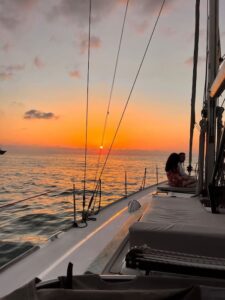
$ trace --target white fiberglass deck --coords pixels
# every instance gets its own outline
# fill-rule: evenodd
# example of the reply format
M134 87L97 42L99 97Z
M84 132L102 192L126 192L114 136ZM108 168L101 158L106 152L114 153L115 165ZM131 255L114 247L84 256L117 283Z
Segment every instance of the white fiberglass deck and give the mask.
M87 269L90 264L111 241L123 230L123 237L127 234L129 226L136 220L140 218L146 205L150 201L152 192L154 188L150 188L120 201L104 209L97 216L97 221L88 221L88 227L84 228L73 228L62 235L60 238L50 242L44 247L31 254L0 273L0 296L5 295L28 282L34 278L38 277L43 280L55 279L61 275L65 275L68 263L71 262L74 264L74 274L83 274ZM142 206L140 210L135 213L130 214L127 210L128 204L132 199L138 199Z

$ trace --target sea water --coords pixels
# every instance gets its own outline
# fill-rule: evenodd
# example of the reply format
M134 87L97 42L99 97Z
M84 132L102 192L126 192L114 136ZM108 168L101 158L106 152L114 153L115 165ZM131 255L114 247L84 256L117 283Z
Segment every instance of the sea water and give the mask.
M1 169L0 182L0 267L21 253L35 245L39 245L45 243L54 233L64 229L72 225L73 221L73 200L74 194L76 199L76 208L79 216L82 210L83 204L84 174L85 174L84 155L71 152L65 152L61 151L60 153L12 153L8 152L0 158ZM101 208L125 196L126 192L129 195L143 187L145 168L146 172L145 187L155 184L166 179L164 168L168 153L150 152L137 154L125 153L118 155L111 155L101 176ZM96 186L96 182L104 164L105 158L103 155L98 165L99 155L87 155L85 183L86 196L85 207L89 203L92 193ZM95 201L96 210L99 206L99 195ZM125 176L127 184L125 188Z

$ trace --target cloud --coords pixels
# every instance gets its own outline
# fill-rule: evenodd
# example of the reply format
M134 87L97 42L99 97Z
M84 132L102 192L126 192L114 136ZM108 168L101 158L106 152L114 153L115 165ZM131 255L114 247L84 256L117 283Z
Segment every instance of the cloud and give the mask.
M189 66L192 66L193 64L193 57L189 57L184 63ZM199 56L198 59L198 64L200 64L205 63L205 57L201 56Z
M162 1L156 0L143 0L139 1L131 1L129 5L130 6L130 10L132 10L136 17L130 22L134 23L132 25L134 29L137 33L142 34L146 32L146 30L149 30L149 25L151 21L155 19L155 17L159 15L158 14L162 4ZM178 0L171 0L166 2L162 10L162 14L167 14L174 9L174 3ZM124 1L122 0L117 0L122 3Z
M73 78L81 78L80 71L78 70L74 70L69 72L69 76Z
M25 66L26 65L17 64L13 64L15 65L2 66L4 65L0 66L0 68L4 68L6 71L10 72L14 72L24 70Z
M28 11L29 11L33 8L35 4L37 4L39 0L1 0L0 3L0 26L9 31L16 29L24 20L27 16Z
M43 68L45 65L45 64L42 59L37 56L35 57L33 62L35 66L39 69Z
M10 80L13 76L13 74L8 72L0 72L0 81L5 81Z
M42 112L38 110L33 109L28 111L24 113L24 119L56 119L58 118L54 113L50 112L44 113L46 112Z
M87 51L88 47L88 37L85 35L84 34L81 38L80 43L80 53L83 54ZM101 46L101 42L100 38L96 37L97 36L92 36L90 40L90 47L93 48L100 48Z
M1 65L0 68L0 80L3 81L12 79L12 78L15 74L16 73L20 71L24 70L25 66L26 65L17 64L13 64L15 65Z
M144 20L140 23L133 23L133 26L137 33L141 34L145 33L146 29L147 30L149 23L148 24L147 20Z
M59 17L69 20L81 27L88 24L87 22L88 18L89 10L89 1L79 0L61 0L53 6L48 16L51 21ZM120 3L121 5L121 0L111 1L96 0L92 2L92 22L97 22L113 11Z

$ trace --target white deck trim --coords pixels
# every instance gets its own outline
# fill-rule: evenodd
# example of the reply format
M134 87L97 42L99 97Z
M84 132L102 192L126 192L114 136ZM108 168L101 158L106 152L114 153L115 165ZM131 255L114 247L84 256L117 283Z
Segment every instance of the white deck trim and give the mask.
M95 235L106 226L127 210L127 207L125 207L104 223L91 233L85 238L78 243L73 247L70 249L63 255L54 263L48 268L37 276L41 279L45 277L48 274L57 266L64 260L67 258L75 251L91 238Z

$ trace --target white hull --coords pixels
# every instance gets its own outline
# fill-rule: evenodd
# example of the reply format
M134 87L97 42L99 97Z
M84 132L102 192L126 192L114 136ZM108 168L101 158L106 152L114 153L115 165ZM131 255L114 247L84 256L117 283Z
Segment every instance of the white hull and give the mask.
M97 216L97 221L88 221L88 226L84 228L73 228L61 235L53 241L51 241L43 247L12 265L0 273L0 296L4 296L19 287L36 277L42 280L47 280L54 279L61 275L65 275L68 263L71 262L74 264L74 274L83 274L88 268L88 267L105 248L113 241L114 248L118 246L127 233L129 226L140 218L149 201L149 196L156 187L152 187L120 201L105 208ZM128 213L128 203L133 199L137 199L143 207L135 213ZM115 249L112 248L108 253L108 259L112 256Z

